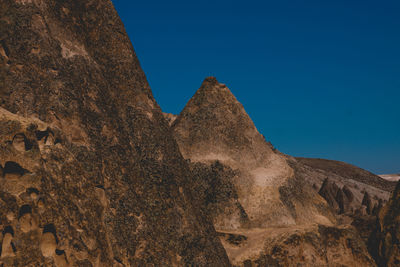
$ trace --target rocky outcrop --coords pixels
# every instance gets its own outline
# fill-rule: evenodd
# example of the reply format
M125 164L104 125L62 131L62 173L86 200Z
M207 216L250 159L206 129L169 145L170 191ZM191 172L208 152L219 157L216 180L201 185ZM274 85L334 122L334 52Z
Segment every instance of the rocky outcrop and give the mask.
M379 266L400 266L400 229L400 182L398 182L396 188L387 204L383 207L379 213L377 222L376 229L372 234L370 238L369 247L371 253Z
M355 166L343 162L331 160L307 158L298 158L288 157L292 164L297 166L298 171L302 176L307 177L307 181L312 185L316 184L316 188L321 187L327 177L340 188L352 191L351 192L351 201L354 209L360 209L365 192L369 194L374 206L380 199L383 201L388 200L395 186L395 183L387 181L376 175Z
M87 1L5 0L0 2L0 168L0 233L1 254L0 265L11 266L189 266L228 266L229 262L212 224L194 197L189 167L182 157L151 91L123 26L110 0Z
M286 158L272 147L258 131L243 107L225 85L220 83L213 76L205 79L201 86L190 100L172 125L173 132L183 156L193 162L200 162L209 165L218 160L222 164L227 166L238 173L232 181L236 189L239 201L248 217L249 222L245 225L239 220L232 224L239 228L251 226L258 227L292 225L303 221L329 223L333 216L321 212L325 203L313 190L304 190L302 194L296 194L296 190L301 191L306 184L302 183L295 184L301 180L295 176L294 170L287 162ZM312 199L312 201L304 201L304 199Z
M336 198L338 193L340 189L335 183L326 178L319 191L319 193L335 211L338 211L339 210L339 206L337 201Z
M319 193L327 202L334 211L339 214L352 213L355 209L353 201L354 199L354 195L352 191L346 185L342 188L338 187L336 183L328 178L326 178L323 183L319 191Z
M284 155L270 145L258 131L242 106L225 85L220 84L215 78L211 77L206 79L178 117L172 124L172 129L182 154L190 163L195 185L196 196L206 209L212 219L233 266L375 266L374 262L368 253L365 243L353 226L338 226L331 208L311 185L307 175L294 158ZM351 209L351 204L355 197L351 189L326 181L326 187L320 191L335 203L338 211L344 212Z
M249 218L239 201L237 192L233 182L237 174L238 173L217 161L209 165L202 163L190 163L191 170L192 174L194 195L202 205L200 207L204 208L204 213L208 215L213 221L215 227L220 230L237 228L241 225L249 225Z
M394 190L396 183L394 182L388 181L372 173L362 169L350 164L343 162L332 160L313 158L295 158L300 163L313 168L314 170L318 170L330 175L327 175L332 179L336 179L336 177L342 177L343 180L349 180L353 182L358 182L359 185L369 185L373 187L387 192L391 192Z
M366 245L352 226L338 226L334 227L319 225L299 227L295 226L288 228L262 229L250 229L246 231L235 232L230 232L228 236L222 236L220 237L234 266L343 266L376 266L375 262L368 253Z
M361 204L366 207L366 210L368 214L371 214L372 212L373 206L371 198L369 194L367 193L369 192L365 192L364 195L363 199Z

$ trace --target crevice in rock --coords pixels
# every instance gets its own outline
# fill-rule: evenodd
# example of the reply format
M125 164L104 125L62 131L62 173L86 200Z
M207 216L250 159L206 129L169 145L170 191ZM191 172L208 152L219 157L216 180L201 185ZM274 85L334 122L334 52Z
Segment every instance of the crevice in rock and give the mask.
M4 177L8 175L17 175L21 176L27 173L29 173L31 172L21 167L18 163L11 161L7 161L3 169L3 175Z

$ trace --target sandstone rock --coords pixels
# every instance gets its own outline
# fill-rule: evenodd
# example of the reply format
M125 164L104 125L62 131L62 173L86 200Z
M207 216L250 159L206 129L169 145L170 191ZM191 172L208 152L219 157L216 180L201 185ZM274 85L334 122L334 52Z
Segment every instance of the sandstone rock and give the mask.
M122 23L109 0L89 1L57 1L41 0L23 1L5 0L0 2L0 162L2 175L0 185L0 229L4 229L2 238L2 260L5 266L112 266L118 264L129 266L167 265L226 266L230 264L210 220L202 212L192 190L189 167L182 157L150 89ZM25 204L32 208L19 218L8 214L17 214ZM102 193L97 188L104 188Z
M183 156L190 162L197 197L212 219L233 266L375 266L363 240L353 226L335 226L336 220L327 203L312 187L306 174L294 159L281 153L270 145L258 131L242 106L225 85L220 84L214 77L206 79L178 117L171 126ZM340 203L342 212L349 210L354 196L349 188L340 189L335 183L327 182L322 192L327 195L338 208Z
M366 208L367 213L370 214L372 213L372 210L373 206L371 198L368 192L365 192L364 195L362 202L362 206L363 204Z
M399 231L400 227L400 183L399 181L388 203L380 210L376 226L376 230L371 234L369 245L370 252L377 262L378 266L400 266L400 248L399 239L400 235Z
M339 211L339 206L336 200L337 195L340 188L333 182L328 179L330 178L326 178L319 191L319 194L326 200L330 207L337 212Z
M246 264L249 266L352 266L376 266L375 262L368 253L366 245L352 226L343 226L333 227L318 225L312 226L294 227L279 229L256 229L238 232L230 232L231 236L235 233L246 237L246 239L237 245L230 243L223 237L222 241L231 259L234 266L242 266ZM247 250L243 249L246 247L250 248Z
M227 86L218 82L215 77L209 77L204 80L201 86L187 104L173 124L172 128L181 152L185 158L192 161L210 165L217 160L238 173L232 181L238 196L238 201L249 218L245 225L238 220L231 224L240 227L246 227L250 226L257 227L292 225L303 221L329 223L332 216L321 211L325 205L322 199L312 190L303 190L303 186L311 187L302 182L300 178L296 177L293 169L288 163L285 156L272 147L258 131L243 107L230 91Z
M165 118L170 126L171 126L176 119L177 117L178 116L173 114L167 113L163 113L164 118Z
M355 198L354 195L354 194L350 188L346 185L344 185L342 189L349 202L353 202L354 198Z

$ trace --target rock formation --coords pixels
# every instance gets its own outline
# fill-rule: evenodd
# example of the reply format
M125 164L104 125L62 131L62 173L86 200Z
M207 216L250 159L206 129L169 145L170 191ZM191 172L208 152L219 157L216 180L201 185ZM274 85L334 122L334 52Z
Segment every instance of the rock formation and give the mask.
M372 213L372 210L373 206L371 198L369 194L367 193L369 192L365 192L364 195L362 202L362 206L363 204L366 208L367 213L370 214Z
M189 167L182 157L150 89L122 23L109 0L86 1L4 0L0 2L0 166L0 222L1 266L139 266L189 266L229 266L228 259L211 222L198 206L192 187Z
M339 207L338 203L336 199L338 192L340 189L335 183L326 178L319 191L319 193L335 211L338 211Z
M172 125L175 137L183 156L193 162L199 162L209 164L217 160L240 173L236 175L232 182L236 187L238 199L248 216L250 224L256 227L279 225L293 225L302 220L329 223L331 218L329 213L322 215L324 202L314 191L308 190L302 195L295 195L291 190L293 183L296 179L294 171L287 162L284 156L277 152L265 141L264 137L260 134L242 106L225 85L219 83L213 76L204 80L200 88L190 100ZM244 227L237 221L234 225L238 227ZM307 197L316 202L303 201ZM301 212L305 213L300 216Z
M400 227L400 182L398 182L396 188L389 201L381 210L378 217L376 230L371 236L369 244L369 248L371 253L374 257L379 267L380 266L400 266Z
M182 154L191 164L191 169L197 185L197 198L202 199L212 218L221 240L233 265L238 266L290 266L296 264L307 266L345 265L376 266L368 253L365 244L353 226L337 226L335 217L325 200L313 189L312 185L296 160L279 152L260 134L242 106L225 85L220 84L215 78L211 77L206 79L171 126ZM337 185L335 190L328 190L332 195L333 202L337 203L337 198L344 199L340 203L342 209L346 209L352 196L347 187L344 192Z
M316 184L317 186L321 186L327 177L339 187L343 190L345 186L347 190L351 190L353 201L356 205L361 205L362 200L365 192L368 192L371 198L377 199L388 200L395 187L395 183L384 179L367 171L347 163L331 160L307 158L296 158L290 157L290 161L299 168L299 172L307 178L311 184Z
M165 118L170 126L171 126L176 119L177 117L178 116L173 114L167 113L163 113L164 118Z

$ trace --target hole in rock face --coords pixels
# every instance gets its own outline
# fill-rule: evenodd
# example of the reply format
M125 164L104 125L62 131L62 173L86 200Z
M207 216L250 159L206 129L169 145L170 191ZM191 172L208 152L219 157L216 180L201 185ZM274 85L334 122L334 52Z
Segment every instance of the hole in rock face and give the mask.
M35 132L37 140L39 141L43 139L45 140L42 140L46 142L51 135L53 138L54 134L53 131L48 128L46 130L42 131L38 130Z
M39 193L41 192L37 189L32 187L30 188L29 188L25 191L29 194L35 193L37 195L41 194Z
M21 206L21 207L19 211L19 217L17 218L21 218L24 215L29 213L30 214L32 213L32 209L30 205L25 205Z
M45 225L43 230L43 234L48 233L52 233L54 235L56 242L57 243L58 243L58 239L56 233L56 229L54 225L55 224L48 224L46 225Z
M47 138L49 135L49 131L45 130L46 131L41 131L37 130L35 134L36 134L36 137L38 141L42 140L43 138Z
M51 129L48 128L44 131L37 130L36 132L35 132L37 140L43 142L43 144L50 145L56 145L57 143L61 143L61 141L59 138L55 138L54 133Z
M24 134L20 133L21 134L18 134L13 137L13 142L12 140L13 145L17 150L22 151L24 150L27 151L31 150L33 146L33 144Z
M14 235L14 231L12 227L10 226L6 226L3 231L2 234L3 232L3 236L8 233L10 233L13 237Z
M64 252L66 251L62 250L56 249L55 251L56 255L60 256L66 253Z
M17 163L12 161L7 161L9 162L6 162L4 167L3 170L3 176L5 176L8 174L16 174L21 176L25 174L25 173L29 173L29 171L23 168Z

